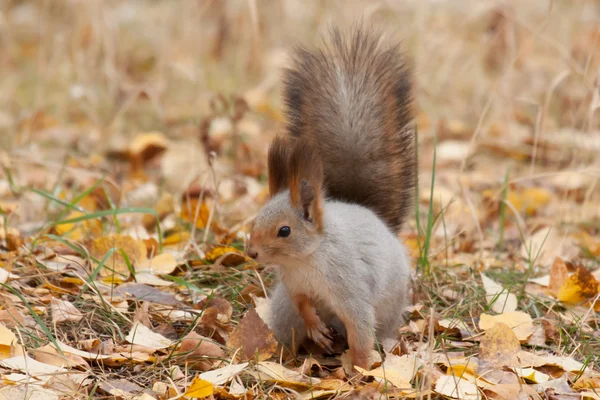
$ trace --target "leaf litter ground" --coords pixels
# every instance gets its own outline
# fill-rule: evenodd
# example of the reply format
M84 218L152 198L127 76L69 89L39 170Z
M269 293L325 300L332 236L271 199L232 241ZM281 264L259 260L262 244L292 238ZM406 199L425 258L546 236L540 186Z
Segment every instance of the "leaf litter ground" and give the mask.
M249 224L267 197L265 178L266 145L282 125L279 76L288 46L298 40L315 41L314 23L339 14L339 8L310 2L291 2L277 11L261 4L169 2L8 2L2 5L4 27L9 33L2 45L0 113L0 360L1 398L114 398L135 399L200 398L321 398L600 399L600 287L599 124L596 115L598 103L599 24L584 17L599 5L585 0L546 7L540 2L472 7L471 2L463 1L429 8L415 4L400 11L383 2L349 4L348 11L367 12L376 24L408 27L398 32L415 63L420 166L416 213L400 236L414 257L413 303L396 341L381 344L372 355L372 368L354 376L342 339L335 338L335 355L326 355L309 343L295 359L282 352L269 328L268 288L273 284L274 270L253 263L243 252ZM292 19L301 27L291 37L285 22Z

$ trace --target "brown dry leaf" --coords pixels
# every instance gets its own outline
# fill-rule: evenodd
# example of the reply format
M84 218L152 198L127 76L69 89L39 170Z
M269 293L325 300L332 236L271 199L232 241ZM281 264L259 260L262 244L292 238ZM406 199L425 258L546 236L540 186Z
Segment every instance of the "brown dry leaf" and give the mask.
M86 369L90 367L84 358L78 355L67 352L63 350L64 356L59 353L52 345L46 345L44 346L33 350L31 355L38 361L47 364L65 368L82 367Z
M166 348L170 346L173 342L170 340L159 334L154 332L139 322L135 322L132 328L129 333L125 339L130 343L139 345L156 350Z
M509 326L520 341L524 341L532 335L534 331L533 323L530 315L526 313L518 311L509 312L494 316L486 314L480 315L479 328L486 331L493 327L497 323L503 323Z
M149 272L158 275L166 275L172 273L176 269L178 264L173 255L169 253L163 253L156 256L151 259L143 261L135 266L135 270L137 273L142 272Z
M106 261L100 271L100 275L104 277L108 277L114 274L119 275L124 278L129 278L130 272L121 250L126 254L130 263L133 267L147 260L147 256L145 243L130 236L116 235L111 235L98 238L93 240L90 247L90 256L94 258L100 262L112 248L116 249Z
M58 299L53 297L51 303L51 307L52 319L55 324L67 321L74 322L78 322L83 318L83 314L70 302Z
M214 364L220 362L221 359L225 358L225 353L222 348L211 339L198 335L197 333L192 331L182 339L180 347L177 349L177 353L183 356L185 360L191 367L205 371L211 370L214 366Z
M142 392L143 388L135 383L129 381L125 379L115 380L101 381L99 387L104 391L110 394L115 398L132 398L133 395Z
M506 366L513 366L518 364L518 360L517 355L521 349L519 340L511 328L507 324L500 322L496 322L492 327L487 330L480 343L479 360L481 366L485 365L486 368L496 369L500 369Z
M600 291L600 284L587 268L580 266L564 283L558 292L557 299L565 303L572 304L578 304L586 300L594 298Z
M563 286L569 275L567 267L564 262L560 257L556 257L551 268L550 275L549 289L550 293L557 297L560 290Z
M186 308L185 304L176 299L174 295L170 293L164 292L158 289L141 283L126 283L118 287L116 291L126 297L131 296L142 301L146 301L154 303L179 307Z
M257 359L260 361L270 358L276 352L278 344L272 332L259 316L254 308L251 308L242 319L239 325L231 334L228 342L228 346L231 350L240 348L242 350L237 354L243 361Z
M153 131L155 132L148 132L137 134L129 145L129 150L132 156L138 158L144 162L165 151L168 147L169 142L165 135L160 132Z

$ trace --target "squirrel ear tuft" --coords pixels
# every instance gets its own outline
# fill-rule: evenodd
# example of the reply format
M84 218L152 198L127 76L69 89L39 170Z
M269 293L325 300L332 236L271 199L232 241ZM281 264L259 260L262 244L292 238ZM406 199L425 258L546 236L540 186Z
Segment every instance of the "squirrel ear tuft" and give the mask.
M324 177L322 163L316 150L305 140L299 139L294 143L289 160L289 181L290 197L292 206L301 211L304 219L313 223L320 233L323 227L322 220L323 192L322 186Z
M282 136L277 136L270 145L268 152L268 176L269 192L271 197L288 188L288 183L289 179L288 172L289 158L291 151L291 145L290 140Z

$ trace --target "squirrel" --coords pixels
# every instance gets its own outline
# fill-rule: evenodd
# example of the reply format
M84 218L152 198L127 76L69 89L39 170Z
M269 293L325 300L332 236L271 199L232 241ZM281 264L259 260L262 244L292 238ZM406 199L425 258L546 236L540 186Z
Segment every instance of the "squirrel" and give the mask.
M322 50L299 47L293 52L292 65L285 70L283 95L287 120L285 136L278 135L269 146L267 167L270 199L257 215L252 225L246 253L258 262L277 266L280 279L271 296L272 329L277 340L295 353L301 343L308 337L325 350L332 351L331 326L347 338L352 364L368 370L370 353L377 339L397 338L397 330L403 322L403 311L408 304L410 272L407 251L397 235L411 207L416 181L415 129L413 125L411 75L397 44L382 43L382 34L358 25L346 36L337 28L332 28L330 42Z

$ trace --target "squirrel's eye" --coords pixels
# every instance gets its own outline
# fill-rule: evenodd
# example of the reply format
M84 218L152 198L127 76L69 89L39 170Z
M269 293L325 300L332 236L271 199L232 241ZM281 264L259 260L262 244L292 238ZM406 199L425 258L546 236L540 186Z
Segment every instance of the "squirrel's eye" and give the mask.
M279 229L277 237L287 237L291 234L291 230L290 227L286 226L284 226Z

